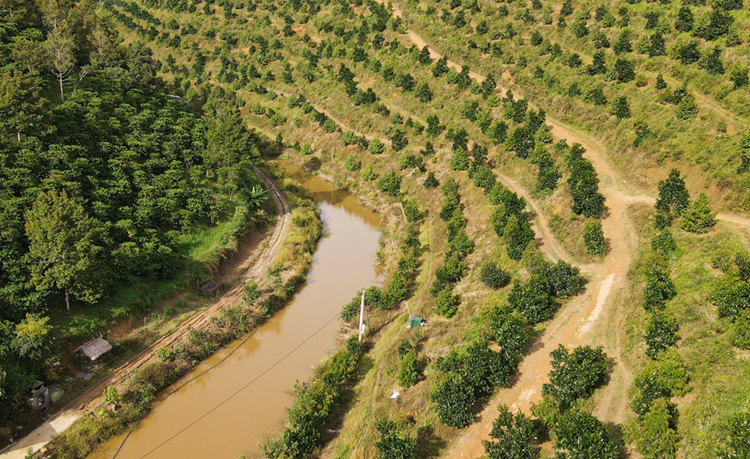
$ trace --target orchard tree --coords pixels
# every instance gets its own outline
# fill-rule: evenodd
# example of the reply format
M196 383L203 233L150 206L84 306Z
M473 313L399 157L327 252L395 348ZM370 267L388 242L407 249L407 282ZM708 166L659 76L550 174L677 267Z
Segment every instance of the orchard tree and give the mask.
M532 420L521 411L513 415L506 404L499 407L499 415L493 423L493 427L490 433L490 441L484 440L483 442L488 459L537 459L540 455L539 449L532 444L537 440L536 429Z
M653 259L648 268L646 276L647 280L643 296L643 302L644 308L648 311L652 311L655 309L663 310L666 302L674 298L677 293L666 263L661 260Z
M522 284L518 281L515 281L508 298L508 304L523 315L529 323L534 324L544 321L552 317L556 306L554 298L550 293L547 285L544 279L539 276L533 276L530 280Z
M701 234L709 232L716 223L716 213L712 212L707 196L702 192L695 202L689 205L686 211L683 215L683 220L680 228L686 231Z
M642 454L644 459L672 459L676 457L677 443L677 434L670 426L672 422L671 409L666 399L660 397L652 406L649 411L639 421L637 427L636 439L637 451Z
M498 266L496 262L491 260L484 264L480 272L480 280L488 287L494 289L498 289L506 286L510 282L511 274Z
M677 169L672 169L667 179L659 182L658 187L658 197L655 206L657 211L672 213L674 215L680 215L688 208L689 202L689 194L685 186L685 182Z
M103 268L100 262L103 250L98 244L102 234L99 222L85 214L83 206L64 192L50 191L40 193L26 217L26 234L29 239L29 253L34 261L32 265L31 281L40 291L62 290L65 295L66 310L70 310L70 294L87 303L93 303L99 299L103 293L104 281L101 276Z
M501 348L511 353L520 354L528 338L528 333L525 328L526 322L523 317L516 312L508 305L493 308L489 315L488 326L494 340Z
M587 222L584 228L583 237L588 254L599 256L605 256L609 247L604 235L601 222L592 220Z
M601 421L592 415L577 408L573 408L562 414L552 430L551 435L554 440L554 447L560 457L565 457L571 459L620 459L620 454L608 431Z
M435 188L440 185L437 179L432 171L430 171L427 176L423 184L426 189Z
M437 406L437 412L439 420L449 426L457 428L462 428L467 426L473 422L474 416L471 409L475 401L475 397L472 387L457 373L449 372L443 381L439 382L431 393L431 399Z
M631 401L631 407L636 414L642 416L648 413L655 401L661 398L669 398L675 395L679 396L685 394L689 388L689 380L687 367L677 351L673 348L669 348L659 356L657 360L649 361L641 372L636 377L633 384L636 390Z
M550 382L542 385L542 394L553 396L564 410L578 400L590 397L596 389L604 383L607 372L607 358L601 347L595 349L588 346L579 346L571 353L561 345L551 352L552 362L552 369L549 374Z
M527 218L521 214L517 214L509 217L505 226L503 233L503 238L505 239L507 252L509 257L514 260L521 260L523 253L530 241L534 239L535 234Z
M376 427L380 436L380 440L374 444L378 451L378 457L382 459L411 459L413 456L413 452L416 445L416 439L406 434L403 430L403 425L387 419L381 419L376 422Z
M661 311L655 310L650 313L649 322L646 330L645 339L647 348L645 353L652 359L657 359L660 354L667 349L675 344L678 338L677 332L678 326L674 317L667 311Z
M626 96L622 95L615 98L612 103L611 114L615 116L618 120L630 118L631 113L628 101Z

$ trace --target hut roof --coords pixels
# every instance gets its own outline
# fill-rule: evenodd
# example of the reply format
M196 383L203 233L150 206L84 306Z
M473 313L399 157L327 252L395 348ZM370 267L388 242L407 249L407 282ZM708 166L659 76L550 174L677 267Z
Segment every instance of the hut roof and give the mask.
M100 337L92 340L84 344L75 351L80 353L84 356L94 361L111 350L112 350L111 344L107 341Z

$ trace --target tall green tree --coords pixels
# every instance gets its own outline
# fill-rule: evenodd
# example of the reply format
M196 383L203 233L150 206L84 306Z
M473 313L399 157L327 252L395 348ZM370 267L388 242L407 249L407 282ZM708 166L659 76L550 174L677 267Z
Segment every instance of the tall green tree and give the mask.
M68 196L66 192L49 191L40 193L32 208L26 215L26 234L29 240L29 252L33 260L31 281L38 290L46 291L61 290L65 293L66 310L70 310L70 293L83 302L92 303L99 299L103 293L104 281L100 276L101 272L100 258L103 250L98 244L101 234L99 222L86 215L83 206Z
M710 231L716 223L716 213L713 212L708 201L708 197L702 192L695 202L690 204L683 216L683 220L681 225L681 229L690 232L702 234Z
M670 212L676 215L680 215L688 208L689 200L689 193L686 188L685 182L680 173L677 169L672 169L667 179L659 182L658 187L658 196L655 207L658 211L666 212Z
M413 456L413 451L416 445L416 439L404 433L402 425L391 420L385 419L379 419L376 424L380 439L375 445L378 451L378 457L384 459L411 459Z
M520 411L515 415L510 412L507 405L501 405L499 409L500 413L493 423L493 427L489 437L493 440L483 442L487 456L491 459L537 459L540 455L540 450L532 444L537 438L533 421Z
M14 135L20 143L22 135L39 134L43 126L46 113L47 100L41 96L41 88L37 79L29 75L25 75L15 71L11 73L0 73L0 130L3 135Z

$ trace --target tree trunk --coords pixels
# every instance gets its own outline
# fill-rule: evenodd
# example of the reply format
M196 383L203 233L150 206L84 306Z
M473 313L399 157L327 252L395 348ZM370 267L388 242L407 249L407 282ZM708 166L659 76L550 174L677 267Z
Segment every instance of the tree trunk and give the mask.
M66 311L68 311L70 310L69 291L68 289L65 289L65 297L66 307Z
M59 78L59 82L61 95L61 102L64 102L63 82L63 74L61 73L58 74Z

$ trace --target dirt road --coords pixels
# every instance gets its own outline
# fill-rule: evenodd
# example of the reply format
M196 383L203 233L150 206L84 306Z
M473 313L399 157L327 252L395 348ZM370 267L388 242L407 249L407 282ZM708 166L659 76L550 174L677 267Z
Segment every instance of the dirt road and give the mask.
M169 346L177 342L187 335L191 329L200 329L206 327L214 316L224 307L237 304L243 297L245 283L250 280L261 281L274 260L291 225L290 207L287 200L278 188L263 172L256 168L255 172L263 183L276 207L278 218L271 234L258 249L252 252L243 260L234 276L231 288L207 308L199 312L178 326L175 331L155 342L114 371L111 375L104 379L49 420L0 454L0 459L23 459L29 449L36 452L98 404L103 390L107 386L120 383L135 369L140 368L157 358L156 351L163 346Z

